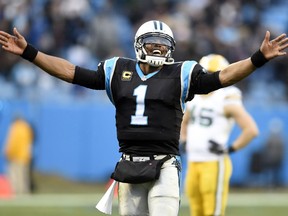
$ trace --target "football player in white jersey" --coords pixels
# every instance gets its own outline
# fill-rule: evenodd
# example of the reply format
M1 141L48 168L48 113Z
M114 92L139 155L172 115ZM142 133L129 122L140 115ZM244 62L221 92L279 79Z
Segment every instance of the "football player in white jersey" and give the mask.
M224 216L227 201L229 186L229 182L232 171L232 165L228 154L234 152L246 146L254 138L258 135L258 129L256 123L246 110L242 102L240 89L234 86L230 86L212 92L206 95L196 95L193 100L187 103L187 109L184 115L181 132L181 139L186 141L187 165L188 167L185 182L185 191L189 200L191 216ZM209 73L221 70L229 65L228 61L222 56L217 54L210 54L202 58L199 62ZM240 126L241 132L231 145L228 145L229 136L235 122Z

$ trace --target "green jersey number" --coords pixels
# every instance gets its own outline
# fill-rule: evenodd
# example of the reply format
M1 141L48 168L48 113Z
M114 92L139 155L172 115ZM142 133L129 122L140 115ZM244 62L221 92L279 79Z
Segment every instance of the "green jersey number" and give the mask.
M193 106L192 110L191 108L191 113L190 118L192 123L198 123L203 126L208 127L212 125L213 121L212 115L213 109L203 108L201 108L197 116L195 113L195 106Z

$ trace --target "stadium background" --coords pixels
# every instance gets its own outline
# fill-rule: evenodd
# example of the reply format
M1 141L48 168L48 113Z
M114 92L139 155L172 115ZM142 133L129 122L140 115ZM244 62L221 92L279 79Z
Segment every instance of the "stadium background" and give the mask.
M135 31L142 22L152 19L164 20L173 29L176 41L176 50L174 56L176 61L191 59L199 60L201 56L212 52L222 54L231 62L248 57L260 46L266 30L270 30L273 36L288 31L288 0L247 1L203 0L164 0L160 1L106 0L61 0L0 0L0 29L10 32L15 25L29 42L44 52L66 58L75 64L95 69L99 61L115 56L126 56L134 59L133 39ZM96 182L107 182L119 156L115 130L114 109L103 92L97 92L62 82L42 72L31 64L15 56L8 55L0 50L0 148L2 149L9 125L15 113L22 113L32 124L37 134L34 149L34 170L47 174L59 175L73 181ZM260 130L260 135L245 149L232 156L234 170L231 182L232 186L265 186L269 184L268 173L257 176L251 175L250 168L253 153L262 149L269 135L271 124L276 118L283 130L283 136L285 143L284 164L288 164L287 132L288 126L288 58L285 56L271 62L258 70L251 76L239 83L238 87L243 91L244 103L255 118ZM282 165L280 179L283 186L288 186L288 167ZM4 174L6 162L1 154L0 159L0 173ZM231 137L231 141L239 129L235 128Z

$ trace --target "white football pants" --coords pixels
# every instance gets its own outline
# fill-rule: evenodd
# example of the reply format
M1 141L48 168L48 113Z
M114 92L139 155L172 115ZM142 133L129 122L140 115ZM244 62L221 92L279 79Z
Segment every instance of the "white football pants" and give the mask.
M181 164L180 158L179 156L173 157L164 163L162 167L160 176L158 180L152 182L137 184L119 183L118 199L119 203L119 214L122 216L158 216L162 215L169 216L177 216L178 214L180 202L180 178L181 176L178 168Z

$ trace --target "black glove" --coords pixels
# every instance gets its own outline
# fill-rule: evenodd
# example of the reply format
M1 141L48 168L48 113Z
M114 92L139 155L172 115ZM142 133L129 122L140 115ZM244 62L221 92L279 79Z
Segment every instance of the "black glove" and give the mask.
M223 148L221 145L216 142L212 140L209 140L210 145L209 148L210 152L214 153L218 155L225 154L229 154L235 151L236 150L232 147L234 146L230 146L227 150L227 148Z

